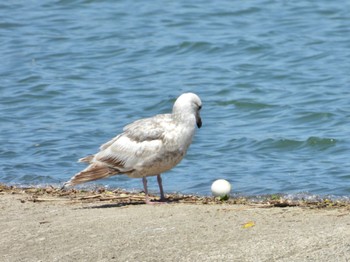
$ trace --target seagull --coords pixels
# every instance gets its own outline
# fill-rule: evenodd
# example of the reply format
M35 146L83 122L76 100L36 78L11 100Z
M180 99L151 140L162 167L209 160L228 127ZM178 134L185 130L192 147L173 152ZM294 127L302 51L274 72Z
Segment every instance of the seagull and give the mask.
M199 129L202 125L202 121L199 113L202 107L202 103L199 97L193 93L184 93L178 97L173 106L172 113L166 114L159 114L152 117L138 120L124 127L123 132L101 146L98 153L79 159L79 162L84 162L89 164L89 166L76 174L67 182L63 186L63 188L94 180L105 178L116 175L124 174L132 178L142 178L145 195L145 203L150 204L154 203L149 200L147 184L147 176L157 176L157 180L160 192L160 201L165 201L164 193L162 182L161 173L169 170L176 166L184 157L192 141L197 126Z

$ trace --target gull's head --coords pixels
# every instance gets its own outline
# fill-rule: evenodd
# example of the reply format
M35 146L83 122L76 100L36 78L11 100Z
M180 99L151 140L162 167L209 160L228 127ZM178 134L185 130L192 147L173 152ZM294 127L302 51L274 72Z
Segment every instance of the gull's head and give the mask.
M196 120L197 127L200 128L202 125L202 121L199 113L202 107L202 103L200 99L196 94L192 93L185 93L181 95L180 95L175 102L173 108L173 113L178 114L185 115L183 116L190 115L194 115Z

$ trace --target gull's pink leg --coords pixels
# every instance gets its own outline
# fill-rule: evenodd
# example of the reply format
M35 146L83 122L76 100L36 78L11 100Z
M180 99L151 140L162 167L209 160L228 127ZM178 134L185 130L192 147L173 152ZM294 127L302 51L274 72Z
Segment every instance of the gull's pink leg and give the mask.
M143 182L145 194L145 203L148 204L163 204L160 202L151 202L149 198L148 191L147 182L147 178L145 177L143 177ZM164 194L162 186L162 181L160 175L158 175L159 179L158 177L158 182L160 189L161 197L161 201L165 200Z
M145 203L147 204L151 204L153 203L149 200L148 191L147 182L147 178L145 177L143 177L143 183L145 194Z
M157 179L159 187L160 193L160 201L166 201L164 194L164 192L162 184L162 179L160 173L158 176L157 174Z

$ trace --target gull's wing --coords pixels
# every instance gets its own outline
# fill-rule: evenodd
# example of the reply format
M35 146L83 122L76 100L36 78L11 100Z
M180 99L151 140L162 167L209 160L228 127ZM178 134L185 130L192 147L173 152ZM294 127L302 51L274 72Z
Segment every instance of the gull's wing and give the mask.
M120 171L120 173L131 172L131 171L151 164L155 159L159 159L167 149L165 134L174 129L176 126L170 114L166 114L162 115L158 115L154 117L138 120L126 126L123 133L114 138L100 147L100 152L95 155L93 162L101 162L106 164L110 167Z

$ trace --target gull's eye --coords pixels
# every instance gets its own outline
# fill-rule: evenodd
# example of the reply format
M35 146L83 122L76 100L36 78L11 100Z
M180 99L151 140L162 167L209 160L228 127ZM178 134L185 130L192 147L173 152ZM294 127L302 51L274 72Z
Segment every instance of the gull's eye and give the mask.
M198 110L201 110L202 108L202 106L200 104L198 107Z

